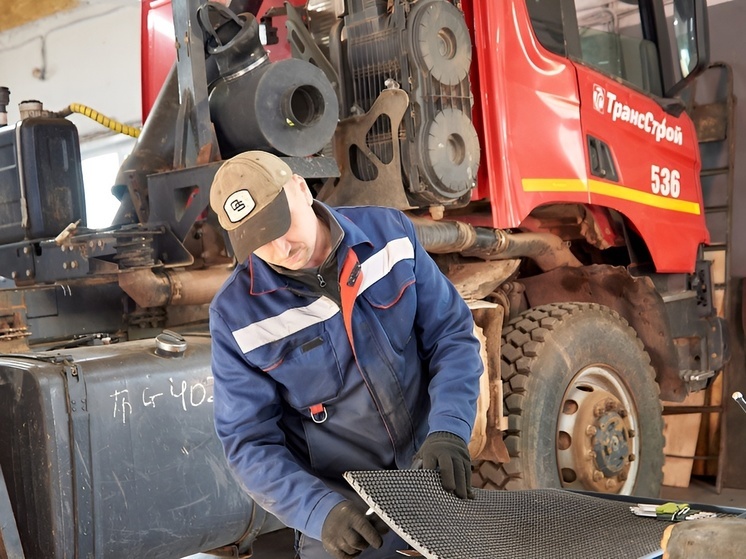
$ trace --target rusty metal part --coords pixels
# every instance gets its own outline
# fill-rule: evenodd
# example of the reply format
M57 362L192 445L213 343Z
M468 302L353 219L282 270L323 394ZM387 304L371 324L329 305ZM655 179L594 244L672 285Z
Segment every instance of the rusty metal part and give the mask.
M147 175L172 169L175 145L175 134L174 123L179 111L178 78L174 65L169 73L145 123L131 154L122 163L114 184L127 186L127 191L123 193L122 203L113 221L114 225L147 222L149 213L147 182Z
M602 265L593 265L580 268L568 267L559 268L540 275L521 279L526 289L526 297L530 307L559 302L597 303L608 307L619 313L637 333L650 357L661 392L661 399L671 401L682 401L687 395L686 386L679 373L678 357L671 341L671 335L663 300L649 277L632 277L625 268Z
M387 206L403 210L412 208L405 194L402 179L398 132L401 121L409 105L409 96L399 88L382 91L368 112L363 115L350 117L340 121L333 139L335 156L340 166L341 177L336 181L332 179L326 183L317 196L318 199L332 206L349 205L380 205L384 200ZM352 152L356 150L375 168L375 179L364 180L356 175ZM389 161L383 161L369 147L368 142L389 142L394 150ZM381 117L387 117L390 122L390 129L385 138L368 138L369 134Z
M563 397L557 432L557 456L561 475L567 487L599 492L629 494L634 486L639 465L635 458L639 453L634 422L636 415L628 411L634 402L618 377L618 373L601 366L594 366L581 371L571 383Z
M466 223L454 221L434 221L429 219L409 216L415 226L418 238L426 250L435 253L459 252L467 256L472 256L490 260L501 260L525 258L533 259L544 272L560 267L581 267L582 263L573 255L568 246L561 238L549 233L509 233L499 229L492 229L472 226Z
M487 368L487 351L486 349L487 341L482 328L475 323L474 330L474 334L480 344L480 356L482 361L485 365L484 370L479 380L479 394L476 404L476 414L471 436L468 445L469 454L474 458L480 454L488 442L487 427L488 425L487 414L491 404L490 383L489 374Z
M31 335L26 320L26 310L25 306L16 294L0 291L0 352L7 353L14 353L28 350L28 339Z
M554 235L547 233L521 233L511 234L501 230L495 230L495 234L498 239L498 254L501 259L527 257L535 261L544 272L561 267L581 267L582 263L573 255L566 242Z
M480 400L481 391L486 390L490 391L484 397L483 403L487 402L489 406L478 409L478 422L481 418L480 430L476 443L472 437L474 445L470 444L469 449L473 460L488 460L494 462L505 463L511 460L503 439L501 425L503 414L503 398L500 351L501 345L501 334L505 312L503 306L497 305L472 310L476 326L482 330L483 339L482 357L485 367L486 383L480 385Z
M441 269L456 288L460 295L466 300L482 300L493 292L517 271L520 263L518 259L494 261L475 261L451 260L448 256L440 257L436 254L435 259Z
M556 204L536 208L520 224L520 229L535 232L548 232L567 240L583 240L592 246L602 250L615 246L620 246L624 244L624 240L617 230L609 215L609 209L600 206L577 204Z
M158 273L150 269L143 269L119 274L119 284L123 291L128 295L141 307L145 308L169 305L199 305L208 304L230 274L231 270L227 267L217 267L209 269L193 271L179 271L169 270Z

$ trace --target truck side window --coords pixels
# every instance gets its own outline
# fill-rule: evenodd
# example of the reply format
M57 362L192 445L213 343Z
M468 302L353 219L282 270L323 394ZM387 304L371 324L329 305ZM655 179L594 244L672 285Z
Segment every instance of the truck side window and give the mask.
M552 52L561 56L567 56L565 44L562 19L561 7L561 3L556 0L527 0L527 7L535 35L543 47Z
M635 2L622 2L610 3L606 0L592 0L576 3L577 18L581 49L581 60L605 73L622 79L647 92L660 96L663 92L657 46L651 41L644 39L639 9Z

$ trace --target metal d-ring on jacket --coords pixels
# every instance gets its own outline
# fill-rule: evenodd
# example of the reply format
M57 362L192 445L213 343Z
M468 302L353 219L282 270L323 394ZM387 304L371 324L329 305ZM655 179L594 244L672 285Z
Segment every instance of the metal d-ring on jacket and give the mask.
M469 309L416 239L413 224L399 211L383 208L342 208L334 210L325 207L345 232L337 253L342 306L299 282L277 273L254 255L237 268L212 302L210 316L213 350L215 425L230 464L252 499L290 526L318 540L327 514L350 490L340 476L345 470L408 467L427 433L446 430L469 441L474 420L482 365ZM353 352L345 326L346 318L355 347Z

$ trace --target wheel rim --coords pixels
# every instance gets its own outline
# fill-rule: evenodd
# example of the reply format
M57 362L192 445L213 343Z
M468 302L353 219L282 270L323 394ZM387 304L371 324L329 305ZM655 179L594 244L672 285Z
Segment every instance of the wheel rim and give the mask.
M635 484L639 467L636 458L639 452L638 415L631 394L622 381L618 373L606 365L596 365L584 369L575 375L563 396L557 424L557 460L562 486L566 488L608 493L630 494Z

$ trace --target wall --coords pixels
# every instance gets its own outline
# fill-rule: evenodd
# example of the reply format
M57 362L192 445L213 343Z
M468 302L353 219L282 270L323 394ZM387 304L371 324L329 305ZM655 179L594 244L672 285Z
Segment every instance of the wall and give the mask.
M743 31L746 27L746 0L735 0L731 2L714 5L709 8L710 27L713 31L710 35L712 62L722 61L727 63L732 67L736 102L735 144L736 150L735 165L733 223L732 240L746 239L746 220L737 218L746 214L746 60L743 55L746 44ZM746 278L746 242L733 242L732 273Z
M746 488L746 447L743 436L746 417L729 395L736 390L746 393L746 362L743 349L744 298L742 292L746 272L746 221L742 217L746 212L746 61L742 55L746 44L743 31L746 27L746 0L735 0L731 2L709 6L712 62L724 61L732 67L734 92L736 97L735 126L735 150L734 185L731 236L731 274L737 277L732 280L732 299L735 309L730 325L732 338L740 343L733 343L731 363L724 376L724 390L723 399L726 411L721 428L720 454L721 482L724 487Z
M0 34L0 86L8 87L11 91L8 120L11 124L19 119L17 104L23 100L34 99L42 101L47 110L58 111L74 102L86 105L111 118L130 124L140 125L141 115L140 90L140 0L98 0L84 3L78 8L54 15ZM102 126L82 116L76 115L69 118L78 126L81 137L95 135L105 130Z
M48 111L59 111L74 103L83 104L110 118L137 127L141 126L140 63L140 0L97 0L89 2L81 2L79 7L47 17L0 34L0 85L10 88L10 103L8 107L8 122L12 124L19 119L18 103L31 99L40 100ZM110 192L120 164L131 150L135 139L113 133L93 120L78 114L67 117L78 126L83 158L83 176L86 195L87 225L92 228L108 227L120 203Z

